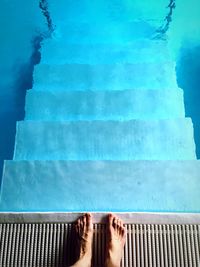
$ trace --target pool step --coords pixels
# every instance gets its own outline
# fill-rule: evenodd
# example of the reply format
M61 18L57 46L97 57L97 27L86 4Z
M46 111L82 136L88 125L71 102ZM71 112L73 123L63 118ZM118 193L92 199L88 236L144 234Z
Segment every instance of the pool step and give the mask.
M67 44L63 41L59 41L48 39L43 43L41 50L41 64L74 64L72 63L80 64L110 64L121 63L156 62L164 62L169 61L170 57L166 41L152 41L148 40L138 41L126 44Z
M148 2L136 4L129 0L124 0L123 2L118 0L110 0L109 2L105 0L99 0L92 2L88 0L78 0L76 1L60 1L58 6L50 3L49 4L50 11L53 22L58 26L64 22L76 22L74 23L87 22L92 25L98 22L102 25L116 22L126 22L137 19L137 22L142 21L140 22L146 21L151 22L155 24L157 21L158 27L166 14L165 8L163 8L163 3L158 2L158 3L149 6ZM155 13L155 8L160 11Z
M122 22L118 21L108 23L104 21L98 21L90 23L88 22L76 22L66 23L63 21L59 20L59 22L56 26L56 30L53 36L53 38L59 41L63 41L69 44L95 44L102 43L107 44L111 43L116 44L123 44L131 42L135 40L142 39L148 39L155 35L156 28L155 27L156 22L138 20L126 22Z
M177 83L176 79L174 62L168 61L170 62L156 63L148 63L126 64L109 64L111 65L103 64L94 65L84 64L64 64L60 65L42 64L36 65L34 71L34 89L47 91L48 90L99 90L113 90L136 89L160 89L158 90L177 88Z
M27 92L26 98L25 119L28 120L52 120L56 121L75 120L116 120L145 119L158 119L181 118L185 117L183 95L182 89L175 89L173 90L138 90L108 91L68 91L50 92L31 90Z
M183 161L97 161L40 161L5 161L1 199L1 209L8 211L74 211L114 211L129 211L184 212L200 212L200 203L199 199L200 185L199 181L200 177L200 161L195 160Z
M187 159L196 159L195 150L195 146L193 136L193 126L190 118L185 119L163 120L153 120L107 121L78 121L60 122L26 121L18 122L17 127L16 140L14 158L16 160L83 160L121 160L158 159L166 160Z

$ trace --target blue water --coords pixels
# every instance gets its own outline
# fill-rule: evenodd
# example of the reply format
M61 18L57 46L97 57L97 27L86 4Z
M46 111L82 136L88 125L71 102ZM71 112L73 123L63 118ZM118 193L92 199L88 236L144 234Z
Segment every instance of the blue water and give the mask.
M24 119L24 113L25 97L26 91L32 87L32 77L34 65L40 62L40 54L39 49L41 40L46 37L48 30L47 18L43 14L36 1L21 1L13 0L12 2L4 1L1 3L0 14L0 20L1 24L0 33L1 38L0 49L0 56L1 60L0 71L1 76L0 83L0 173L5 159L12 159L13 155L16 121ZM168 37L172 54L177 62L177 78L179 86L184 90L186 116L190 116L194 122L195 138L198 159L200 157L200 108L199 87L200 59L199 55L200 37L200 21L198 12L200 9L200 2L196 0L187 1L177 1L177 6L174 12L168 33ZM168 12L166 8L169 1L159 1L154 0L148 1L138 1L125 0L123 9L121 9L120 1L94 1L94 4L86 0L87 5L81 4L85 1L63 1L56 3L53 1L49 1L49 10L52 21L55 25L57 20L65 21L66 17L70 20L77 18L84 21L88 18L88 14L84 13L84 6L90 7L89 15L91 19L96 20L93 10L98 4L100 10L99 17L103 14L108 5L112 6L112 12L106 16L107 21L113 20L118 21L122 19L126 20L128 15L130 20L138 16L145 21L148 17L159 22L154 23L155 29L164 23L164 19ZM57 10L59 9L62 4L64 12L57 17ZM57 37L59 37L59 29L56 30ZM123 19L121 14L125 14Z

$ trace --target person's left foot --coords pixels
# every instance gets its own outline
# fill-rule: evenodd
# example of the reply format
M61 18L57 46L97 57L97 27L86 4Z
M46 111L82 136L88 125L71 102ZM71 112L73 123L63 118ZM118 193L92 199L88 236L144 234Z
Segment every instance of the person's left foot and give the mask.
M89 267L91 266L92 254L92 247L93 231L93 227L91 214L87 213L77 220L76 224L75 225L75 229L77 237L77 259L80 265L80 266Z

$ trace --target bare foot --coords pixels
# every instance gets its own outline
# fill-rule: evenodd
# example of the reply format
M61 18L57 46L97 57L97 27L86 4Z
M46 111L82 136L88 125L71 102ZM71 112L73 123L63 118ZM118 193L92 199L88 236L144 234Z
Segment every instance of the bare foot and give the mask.
M109 214L108 219L108 236L106 252L106 267L120 267L121 259L122 259L122 255L125 243L126 235L126 231L122 221L119 218L112 214Z
M76 267L89 267L91 266L92 254L92 247L93 231L93 227L91 215L90 213L83 215L82 217L78 219L75 225L75 229L77 237L77 261L75 265L72 266Z

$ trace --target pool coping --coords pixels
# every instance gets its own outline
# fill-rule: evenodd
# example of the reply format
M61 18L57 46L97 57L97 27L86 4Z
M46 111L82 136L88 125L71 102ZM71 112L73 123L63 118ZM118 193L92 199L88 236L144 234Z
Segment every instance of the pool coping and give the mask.
M200 224L200 213L165 213L143 212L115 212L124 222L126 224L186 224ZM81 213L73 212L0 212L0 223L71 223L86 212L79 212ZM101 212L92 212L93 222L96 223L106 223L106 218L109 213Z

